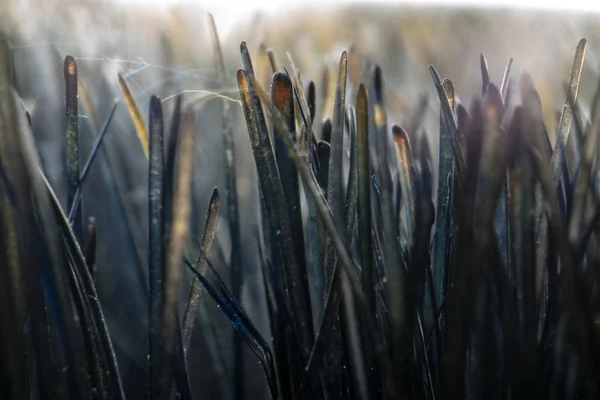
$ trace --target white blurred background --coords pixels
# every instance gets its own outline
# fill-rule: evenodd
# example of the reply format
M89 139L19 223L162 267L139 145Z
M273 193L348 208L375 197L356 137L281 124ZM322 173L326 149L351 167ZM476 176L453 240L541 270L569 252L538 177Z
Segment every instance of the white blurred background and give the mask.
M220 27L222 36L228 34L238 19L257 12L267 15L279 12L306 9L317 10L327 8L332 8L356 5L368 5L403 6L409 7L416 6L468 7L489 8L495 8L500 7L505 8L555 11L565 10L600 13L600 2L589 0L573 0L569 1L559 0L376 0L372 1L342 0L329 0L325 1L313 0L295 0L285 1L263 0L246 1L238 0L117 0L125 4L161 9L165 9L179 5L191 5L198 6L213 14Z

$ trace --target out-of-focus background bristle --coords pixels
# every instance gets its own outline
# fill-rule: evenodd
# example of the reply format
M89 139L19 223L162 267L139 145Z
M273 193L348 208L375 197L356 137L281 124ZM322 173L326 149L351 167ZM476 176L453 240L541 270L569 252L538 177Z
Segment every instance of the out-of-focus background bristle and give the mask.
M545 116L552 129L563 93L563 84L555 81L557 76L567 78L574 45L584 36L589 42L587 69L594 65L596 44L600 38L600 21L596 12L577 11L575 3L570 10L553 10L554 2L548 3L548 10L513 6L479 7L444 5L435 7L435 2L385 3L366 4L340 1L324 6L302 1L286 6L277 3L259 2L255 5L221 2L216 4L187 1L148 2L131 0L90 0L83 2L66 2L54 0L3 2L2 28L17 45L16 57L19 82L28 88L39 88L40 77L33 70L37 64L28 62L33 52L38 57L49 57L51 52L74 54L80 63L86 59L109 75L118 70L140 72L135 80L160 72L169 83L178 80L191 83L187 89L207 86L202 79L209 77L213 64L210 39L206 27L206 12L214 13L228 67L233 70L239 66L237 49L241 40L247 41L252 51L262 46L274 49L281 62L287 62L286 52L290 52L305 76L318 82L325 67L334 68L341 49L350 49L355 60L351 62L350 80L359 81L366 60L382 65L393 91L388 96L392 112L403 113L422 91L423 83L429 80L427 64L435 64L444 76L451 77L459 89L458 96L469 99L479 84L470 78L479 70L478 54L484 52L493 76L500 76L508 59L513 56L515 77L528 70L534 77L543 102ZM597 71L589 70L583 73L582 95L590 95ZM36 96L33 92L21 95L30 100Z

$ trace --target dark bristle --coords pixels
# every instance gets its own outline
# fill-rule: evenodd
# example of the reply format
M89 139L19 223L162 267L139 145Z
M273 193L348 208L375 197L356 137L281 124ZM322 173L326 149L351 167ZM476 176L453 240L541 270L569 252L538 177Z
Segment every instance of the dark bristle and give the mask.
M328 119L324 120L322 125L321 132L321 137L322 141L329 143L331 142L332 124L332 123L331 119L327 118Z
M150 121L151 121L157 118L162 118L162 104L161 99L154 95L150 97Z
M310 312L305 306L308 300L301 284L303 278L299 267L292 236L290 222L284 198L284 193L271 145L260 145L268 142L266 129L260 125L261 119L256 117L262 113L256 112L261 109L259 95L263 95L252 73L246 76L245 71L238 71L238 84L243 101L246 120L251 137L257 167L261 181L261 187L267 211L274 227L279 233L275 235L281 250L281 254L285 267L282 272L281 281L286 288L287 300L287 311L290 315L302 359L307 360L313 340ZM280 135L293 142L285 126L275 130L281 134ZM253 107L258 104L258 109Z
M441 123L446 125L446 127L442 128L448 131L449 141L451 150L455 159L459 185L464 177L464 172L466 169L466 164L463 152L460 146L460 135L456 126L453 115L454 99L449 97L454 95L453 85L448 81L446 81L446 87L453 89L447 94L443 84L441 81L438 74L434 67L430 65L430 71L436 87L441 104L441 112L443 120Z
M513 61L513 58L511 57L508 62L506 67L500 87L502 95L502 97L505 103L508 103L508 90L510 86L511 82L511 77Z
M319 159L320 169L317 178L320 186L325 194L327 190L327 185L329 173L329 159L330 155L331 147L329 143L323 140L318 142L317 147L317 154Z
M331 237L327 236L324 253L325 259L323 274L325 291L324 295L325 301L324 310L316 340L310 359L314 360L319 357L323 357L328 361L324 366L324 372L327 377L324 387L329 396L337 396L342 392L344 373L342 366L345 354L341 336L339 330L341 315L337 315L341 297L341 280L336 253L334 250ZM344 208L343 159L343 147L345 112L345 99L347 72L347 53L343 52L340 60L337 84L335 94L330 146L326 198L331 210L333 219L336 225L336 230L342 242L346 243L346 229ZM314 350L323 348L324 354ZM318 345L324 343L322 347Z
M467 159L467 164L469 155L467 154L466 141L466 135L470 128L471 123L471 119L467 110L464 105L459 103L456 108L456 113L457 127L460 133L461 145L463 151L466 155Z
M300 188L297 174L287 149L281 138L282 135L291 135L292 140L296 141L296 123L294 103L294 89L288 75L283 73L274 73L271 88L271 97L272 103L284 119L286 126L286 132L279 132L280 128L275 124L274 129L274 140L276 161L288 214L298 271L292 272L296 275L293 279L293 284L299 292L299 301L303 301L302 308L310 311L311 305L309 291L308 273L306 264L305 243L302 221L300 194ZM307 323L312 328L312 312L303 323Z
M451 261L450 257L456 244L452 240L448 232L452 230L452 209L456 196L457 176L455 155L453 148L449 119L453 119L452 106L454 102L453 94L453 87L450 81L446 80L446 88L451 89L447 92L444 88L435 69L430 65L430 70L441 102L440 115L439 154L436 211L433 256L433 269L432 273L434 282L433 295L435 299L434 304L439 305L448 289L452 274L449 265ZM439 353L443 351L445 343L436 343ZM442 326L446 323L443 315L440 322Z
M76 214L78 210L82 195L82 186L86 179L86 178L102 144L105 136L110 126L119 102L115 101L100 133L98 136L91 153L85 164L79 180L73 203L69 211L68 218L69 216L69 221L73 222Z
M316 109L316 90L314 81L310 81L308 85L306 97L311 121L314 121Z
M162 344L163 336L161 319L164 296L163 280L165 255L164 250L165 241L164 234L164 169L164 126L161 101L158 97L152 96L150 101L149 120L149 171L148 188L149 210L149 301L148 318L150 327L149 332L148 374L149 380L149 399L159 399L160 393L170 387L170 382L162 381L161 370Z
M293 115L294 107L294 101L292 84L290 78L285 73L277 72L273 74L272 89L272 96L274 105L276 105L281 113L285 115ZM294 133L296 128L292 126L293 129L290 129L290 132ZM294 122L293 118L290 122Z
M381 103L383 100L383 73L381 68L378 64L374 67L373 76L373 85L375 96L374 102Z
M48 198L59 227L72 258L74 266L73 270L79 277L84 293L87 293L90 305L90 310L93 316L99 338L107 365L114 397L120 399L125 399L122 382L116 357L106 324L100 303L89 269L86 265L84 256L75 237L71 231L67 217L63 212L57 199L50 185L42 174L42 182L46 187Z
M232 247L230 262L232 289L233 297L241 298L242 288L242 261L241 252L235 250L241 247L240 217L237 184L237 174L236 169L234 135L230 111L230 102L224 97L221 102L221 127L222 131L225 163L225 173L227 196L227 215ZM219 86L224 89L226 85L227 70L217 28L213 16L210 14L211 29L212 33L216 67L219 72ZM234 343L235 363L236 367L233 375L234 384L238 393L242 386L235 383L244 380L242 340L238 336ZM204 241L209 234L214 239L216 226L212 226L212 232L207 233L209 220L216 223L214 214L218 215L219 193L216 188L211 199L211 206L203 240L203 248L205 252L207 246ZM192 326L196 312L190 309L190 299L183 320L183 327ZM191 338L191 329L182 329L183 340L185 352L187 354ZM197 290L201 287L195 279L191 286ZM204 273L207 263L199 270ZM202 296L196 296L198 300ZM199 268L198 261L196 267Z
M577 101L579 87L587 45L586 39L581 39L577 47L573 62L569 79L569 84L567 92L567 98L561 112L559 119L556 142L550 164L552 173L554 179L559 179L563 174L565 186L570 179L570 174L567 167L560 173L560 168L565 165L565 149L573 121L573 110L571 105Z
M253 75L254 73L252 62L251 62L249 53L246 42L242 41L240 45L240 50L244 67L245 70L248 75Z
M202 242L202 247L195 264L195 270L204 275L207 269L207 260L211 255L217 227L219 219L220 205L220 195L218 189L215 188L210 199ZM204 286L194 277L191 285L182 321L181 333L182 337L182 343L184 354L188 353L196 320L197 314L204 291Z
M96 272L97 268L96 261L96 249L97 245L96 228L96 222L94 217L90 217L88 220L88 224L87 235L88 238L84 254L87 264L89 268L91 277L95 282L96 276Z
M437 71L433 65L429 65L429 69L430 73L431 74L434 81L434 83L437 87L437 85L441 85L441 79Z
M192 187L194 175L196 140L196 126L194 116L188 114L185 118L181 133L177 138L177 161L175 169L175 179L172 202L173 206L169 232L165 234L166 244L163 265L164 270L162 283L163 301L161 313L161 324L162 346L159 378L161 382L159 398L164 399L171 392L172 382L177 380L175 373L178 358L176 352L180 353L179 358L184 357L184 350L183 343L179 341L181 334L178 307L183 277L183 269L180 263L184 253L184 247L188 238L189 222L192 206ZM189 392L187 379L183 375L179 375L178 389L183 392ZM163 109L159 100L153 96L151 100L151 108Z
M442 81L442 86L445 92L452 112L455 112L455 93L454 86L451 80L446 78Z
M77 66L73 56L66 56L64 63L64 76L66 88L66 123L67 129L66 133L67 141L67 178L68 182L67 205L67 209L71 209L76 199L76 194L80 178L79 153L79 136L78 85ZM80 242L83 240L83 233L82 208L80 205L75 213L73 225L76 236Z
M483 53L481 53L480 56L480 65L482 81L482 95L483 97L486 93L487 88L490 82L490 78L489 73L487 61Z

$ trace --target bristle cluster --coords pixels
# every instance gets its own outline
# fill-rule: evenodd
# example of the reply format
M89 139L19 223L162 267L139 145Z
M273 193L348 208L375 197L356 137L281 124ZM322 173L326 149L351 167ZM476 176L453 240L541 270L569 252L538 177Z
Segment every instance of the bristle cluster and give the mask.
M316 332L308 360L301 357L303 344L297 342L298 361L277 355L290 349L275 347L278 377L298 374L310 387L296 392L293 384L278 382L293 394L308 393L317 398L344 398L347 390L359 398L462 398L468 393L476 397L593 398L598 388L591 372L598 361L599 338L594 321L595 283L589 275L597 262L595 247L596 190L590 180L595 174L595 151L588 147L580 159L566 160L565 146L575 146L571 128L586 44L584 39L577 48L556 145L551 145L542 116L540 99L531 76L526 73L519 79L522 103L517 105L510 97L512 58L508 63L500 87L493 84L485 57L481 54L482 94L474 99L469 109L459 102L453 82L441 78L433 65L429 69L441 103L438 169L435 174L426 136L413 121L408 132L396 124L388 128L383 71L375 65L371 81L352 89L345 88L346 57L342 54L332 114L316 131L299 118L296 125L286 124L286 109L279 107L281 72L274 74L271 101L258 81L250 79L240 84L250 133L257 116L252 110L262 106L245 93L257 92L272 120L276 139L285 140L290 155L264 148L278 160L291 156L309 205L316 206L320 229L313 229L314 218L303 219L309 241L294 240L296 245L326 243L311 251L313 266L302 271L311 271L316 292L303 303L316 318ZM266 270L275 284L268 286L272 324L284 317L292 329L299 311L276 270ZM274 246L272 257L262 261L276 268L282 247ZM307 150L295 143L296 131L307 132ZM586 132L575 135L595 144L595 123ZM278 168L270 179L290 180L290 170ZM302 210L287 201L288 214L310 215L312 209ZM570 360L576 371L569 380L560 360ZM267 231L281 222L277 214L267 213ZM278 200L270 195L262 195L268 210ZM346 90L357 90L356 102L346 100ZM342 152L345 140L350 142L350 156L345 158ZM304 152L318 154L314 161L303 157ZM247 68L238 72L248 77L253 72ZM570 171L567 165L577 165L577 171ZM585 340L585 347L571 339Z
M137 105L126 74L111 77L119 85L129 116L127 129L112 123L121 100L113 100L104 124L91 142L87 161L79 168L83 125L79 117L80 72L74 57L64 58L64 136L65 204L39 160L31 129L36 116L21 109L10 76L10 45L0 41L0 389L1 398L190 399L203 397L194 383L199 342L207 344L205 366L216 371L224 398L248 399L245 388L251 380L273 399L597 399L600 395L600 291L600 165L597 160L600 130L600 83L587 122L577 100L587 44L583 39L577 46L556 135L548 131L534 77L526 73L513 79L511 58L498 85L483 53L480 58L482 88L467 106L460 99L461 88L430 65L429 92L437 94L440 109L429 115L427 96L415 100L413 113L397 123L383 69L378 64L367 70L358 50L342 51L335 75L326 67L321 81L301 74L289 52L283 64L272 49L260 46L265 70L255 71L247 42L240 43L242 67L236 74L241 110L231 110L227 97L218 98L223 168L200 170L196 163L205 133L200 106L177 95L170 114L170 104L153 94L144 108ZM119 242L138 261L118 268L124 276L133 270L147 291L142 298L106 291L107 277L98 270L111 250L103 221L87 209L87 190L107 184L105 196L123 212L128 195L121 182L132 179L136 162L144 171L143 213L128 216L107 231L125 232L128 241ZM147 358L130 363L127 351L113 345L115 331L126 329L105 318L100 294L143 304L145 313L132 317L131 324L144 324L146 335L139 340ZM247 144L256 170L257 211L238 190L240 144ZM259 259L261 278L258 283L265 300L247 313L242 303L251 258ZM126 156L112 157L103 141L112 127L140 141ZM235 334L228 353L206 305L216 305ZM208 204L198 204L196 176L222 176L223 188L210 187ZM212 17L218 85L223 88L230 78ZM245 216L259 211L248 241ZM428 117L440 122L432 136L424 131ZM197 244L193 228L199 217L206 221ZM228 226L219 226L222 203ZM269 334L255 321L264 315ZM144 379L130 379L139 369ZM103 175L89 171L104 166ZM273 74L267 85L261 78ZM261 369L249 368L257 360Z

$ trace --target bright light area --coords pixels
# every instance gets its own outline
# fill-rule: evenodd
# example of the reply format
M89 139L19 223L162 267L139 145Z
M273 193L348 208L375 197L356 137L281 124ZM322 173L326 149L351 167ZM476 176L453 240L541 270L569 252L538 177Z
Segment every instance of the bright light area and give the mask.
M137 4L163 8L178 4L192 4L199 5L208 10L212 8L221 10L225 8L237 14L241 11L260 10L266 11L275 9L280 10L287 8L310 7L316 7L355 4L375 4L400 5L404 4L419 5L449 5L458 6L462 5L485 6L497 6L554 10L600 11L600 3L587 0L573 0L569 1L559 0L381 0L367 1L345 0L329 0L325 1L311 0L300 1L246 0L133 0L119 0L124 3Z
M392 5L431 6L439 5L446 7L468 6L479 7L507 7L515 9L530 9L563 11L567 10L589 12L600 12L600 2L591 0L572 0L568 1L560 0L371 0L319 0L292 0L284 1L262 0L116 0L123 3L160 9L167 9L172 6L189 4L199 6L214 16L219 29L222 34L227 34L239 18L246 17L254 12L269 13L306 8L314 9L323 8L331 8L356 4L369 5Z

